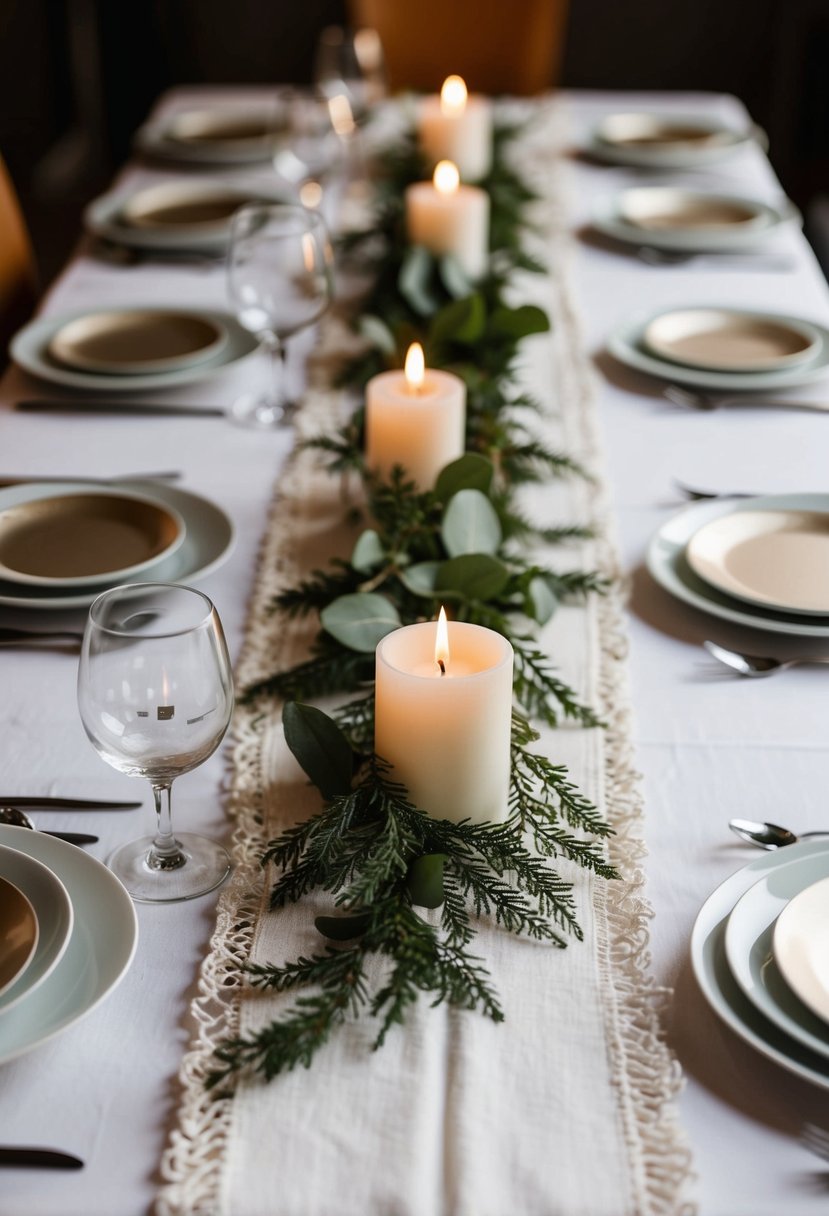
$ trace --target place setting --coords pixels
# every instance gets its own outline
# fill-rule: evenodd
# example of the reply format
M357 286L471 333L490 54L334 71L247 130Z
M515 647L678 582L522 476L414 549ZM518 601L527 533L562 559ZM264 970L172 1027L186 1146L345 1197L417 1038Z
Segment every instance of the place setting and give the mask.
M827 1090L829 1085L829 840L803 840L765 853L730 877L709 896L696 918L691 940L691 964L703 994L716 1014L752 1047L787 1070Z

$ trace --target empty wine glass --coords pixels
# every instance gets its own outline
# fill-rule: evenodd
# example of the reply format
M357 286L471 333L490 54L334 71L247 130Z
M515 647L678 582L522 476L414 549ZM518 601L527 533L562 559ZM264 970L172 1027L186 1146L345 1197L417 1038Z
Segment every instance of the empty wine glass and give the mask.
M355 120L359 123L364 121L372 106L385 95L385 74L382 46L377 31L367 27L352 31L333 24L324 28L319 37L315 55L313 76L315 84L327 96L344 93L349 100Z
M78 676L78 699L81 718L88 737L103 759L121 772L146 777L152 786L157 822L155 834L127 843L115 851L108 862L134 899L143 902L169 902L193 898L215 888L229 872L230 860L225 849L215 841L190 833L172 834L171 789L174 778L202 764L216 750L229 724L233 705L231 666L219 617L207 596L191 588L174 584L147 583L119 586L102 593L91 605L84 636Z
M332 180L345 171L348 154L348 141L354 127L350 105L343 89L332 94L289 86L280 90L277 100L279 119L275 138L273 164L278 175L294 187L300 200L307 206L314 208L319 206Z
M316 322L329 305L332 293L332 254L325 223L319 214L300 205L251 203L237 210L232 221L228 266L228 293L242 325L257 336L271 356L272 383L269 391L244 395L233 404L232 415L236 420L262 428L274 427L287 419L292 408L284 389L285 342L293 335Z

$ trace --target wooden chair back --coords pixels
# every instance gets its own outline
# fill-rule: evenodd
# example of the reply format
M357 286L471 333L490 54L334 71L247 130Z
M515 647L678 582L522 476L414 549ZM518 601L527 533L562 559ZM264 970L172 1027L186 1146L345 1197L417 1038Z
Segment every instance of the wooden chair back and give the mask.
M3 160L0 155L0 367L7 361L8 342L16 331L30 316L37 298L37 278L35 261L31 244L16 192Z

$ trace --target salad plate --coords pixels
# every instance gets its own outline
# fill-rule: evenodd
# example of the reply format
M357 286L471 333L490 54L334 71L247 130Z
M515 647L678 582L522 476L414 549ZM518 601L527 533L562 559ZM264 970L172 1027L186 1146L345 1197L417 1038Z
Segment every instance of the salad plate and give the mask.
M44 984L60 962L67 950L74 923L74 909L65 885L47 864L17 847L19 836L8 841L0 832L0 877L10 881L22 891L33 907L38 926L38 935L33 957L25 969L0 997L0 1026L12 1009L27 998ZM15 828L14 832L41 835L26 828Z

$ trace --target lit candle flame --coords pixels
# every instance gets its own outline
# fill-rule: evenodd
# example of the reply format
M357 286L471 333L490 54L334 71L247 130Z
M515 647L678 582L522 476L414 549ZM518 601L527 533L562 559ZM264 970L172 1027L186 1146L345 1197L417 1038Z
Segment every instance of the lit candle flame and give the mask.
M356 126L351 105L348 98L345 94L336 94L328 99L328 108L331 121L334 130L338 136L344 139L354 135Z
M447 116L458 116L463 114L467 103L467 88L462 77L455 75L450 75L443 83L440 96L440 105L442 113Z
M454 163L444 159L436 165L433 177L433 183L437 191L443 195L454 194L458 189L460 178L458 169Z
M321 204L323 197L323 189L319 182L313 180L309 180L302 185L299 192L300 200L304 206L311 210L317 209Z
M423 349L420 343L412 343L408 349L405 361L404 373L408 391L413 394L418 394L424 385L425 377L425 359Z
M313 236L308 232L301 234L301 245L302 249L304 266L306 271L309 275L315 271L316 265L316 250Z
M449 648L447 620L445 610L441 607L437 623L435 649L435 661L440 670L441 676L445 676L449 658Z

